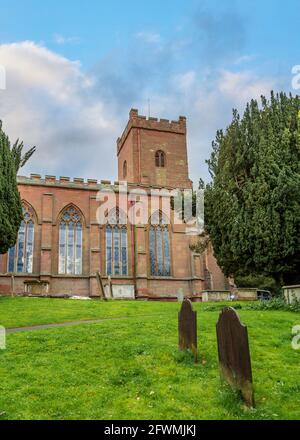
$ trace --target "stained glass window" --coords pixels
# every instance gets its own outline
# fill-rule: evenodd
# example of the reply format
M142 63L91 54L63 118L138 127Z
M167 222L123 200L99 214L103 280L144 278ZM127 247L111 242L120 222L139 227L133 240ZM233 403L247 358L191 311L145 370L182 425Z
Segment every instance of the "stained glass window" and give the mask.
M128 274L128 266L127 233L126 221L124 218L124 213L116 209L109 212L108 219L109 223L106 227L106 271L107 275L122 275L124 276Z
M13 273L15 272L20 273L33 273L33 263L34 241L34 213L33 209L29 206L23 204L22 208L23 210L23 220L19 229L17 242L15 246L9 249L8 256L8 272Z
M150 263L151 275L156 276L171 276L171 270L170 249L168 223L166 218L159 211L155 213L151 218L149 230Z
M78 275L82 274L82 228L81 215L73 206L66 208L61 217L61 221L59 227L59 274Z

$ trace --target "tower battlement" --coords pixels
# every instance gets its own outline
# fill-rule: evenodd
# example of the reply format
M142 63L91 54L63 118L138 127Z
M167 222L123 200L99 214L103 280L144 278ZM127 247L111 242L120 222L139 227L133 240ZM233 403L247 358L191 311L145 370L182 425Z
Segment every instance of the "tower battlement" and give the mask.
M167 187L192 188L192 183L189 178L188 171L187 145L186 140L187 130L186 117L180 116L178 120L159 119L154 117L146 117L139 114L137 109L131 109L129 115L129 120L121 136L117 141L118 171L118 179L134 183L139 183Z
M117 140L117 153L119 153L123 146L126 140L131 129L135 128L139 128L149 130L153 130L165 132L175 133L179 134L186 135L186 117L180 115L178 120L159 119L154 117L148 117L139 115L137 109L131 109L129 113L129 120L126 127L123 132L121 136Z

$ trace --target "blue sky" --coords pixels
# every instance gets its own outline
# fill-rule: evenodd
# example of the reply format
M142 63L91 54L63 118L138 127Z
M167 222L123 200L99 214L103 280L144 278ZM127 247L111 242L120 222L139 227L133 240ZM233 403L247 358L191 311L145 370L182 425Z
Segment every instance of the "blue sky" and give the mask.
M211 143L218 128L224 127L230 122L232 106L242 110L248 99L269 93L270 89L290 91L293 65L300 64L299 43L300 6L297 0L225 1L176 0L128 1L64 0L60 1L14 0L0 0L0 65L5 66L7 77L7 90L0 90L0 116L8 133L12 138L21 137L29 145L35 144L38 148L36 155L21 173L26 174L33 172L95 178L116 178L115 140L122 130L131 107L138 107L143 115L147 112L147 99L151 99L151 112L153 116L173 119L182 114L188 116L190 169L192 180L197 181L199 177L208 177L205 159L209 157Z

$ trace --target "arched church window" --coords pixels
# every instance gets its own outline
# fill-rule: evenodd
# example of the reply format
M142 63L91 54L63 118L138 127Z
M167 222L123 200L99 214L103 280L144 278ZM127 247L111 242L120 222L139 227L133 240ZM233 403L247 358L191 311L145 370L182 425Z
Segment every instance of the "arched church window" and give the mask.
M59 274L79 275L82 274L82 219L78 210L74 207L70 206L63 211L59 226Z
M170 246L169 236L168 219L159 211L155 212L150 219L149 236L150 258L151 276L171 276L171 269Z
M32 207L22 204L23 215L23 219L20 226L16 245L9 250L8 255L8 272L15 273L33 273L33 264L34 242L34 211Z
M125 160L123 164L123 178L126 178L127 176L127 161Z
M107 275L117 275L124 276L128 275L128 247L126 219L124 212L116 208L109 212L108 217L108 223L106 227L106 271Z
M156 167L165 167L166 160L165 157L165 153L163 151L159 150L156 153L155 157L155 161Z

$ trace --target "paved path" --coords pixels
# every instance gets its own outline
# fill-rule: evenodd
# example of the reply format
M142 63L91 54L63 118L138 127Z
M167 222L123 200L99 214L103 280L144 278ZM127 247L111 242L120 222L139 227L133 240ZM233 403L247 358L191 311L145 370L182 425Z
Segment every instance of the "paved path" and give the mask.
M21 327L10 328L6 329L6 334L28 331L32 331L45 329L54 328L73 326L87 324L93 324L98 323L109 320L119 320L135 318L135 316L129 316L125 317L110 317L98 319L89 320L73 321L60 323L56 323L37 325ZM145 318L163 317L163 315L143 315L139 317Z
M28 326L22 327L10 328L6 329L6 334L8 334L26 331L42 330L43 329L53 328L64 327L80 325L85 324L93 324L105 321L106 320L112 320L127 319L130 317L113 317L109 318L106 318L90 320L74 321L61 323L57 323L38 325Z

